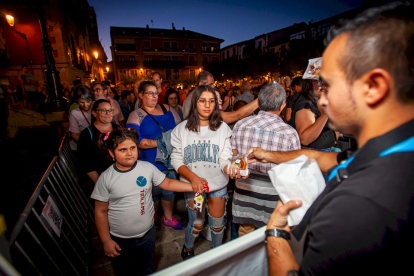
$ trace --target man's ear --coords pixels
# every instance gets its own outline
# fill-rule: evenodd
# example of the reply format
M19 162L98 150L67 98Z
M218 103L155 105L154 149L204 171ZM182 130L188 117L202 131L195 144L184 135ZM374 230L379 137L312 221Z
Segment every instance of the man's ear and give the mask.
M389 73L385 70L380 68L376 68L367 73L363 75L362 79L363 83L363 92L366 103L371 106L375 105L381 102L386 97L389 92L391 85L391 77Z
M280 109L279 110L280 112L283 111L284 107L285 109L286 103L283 103Z

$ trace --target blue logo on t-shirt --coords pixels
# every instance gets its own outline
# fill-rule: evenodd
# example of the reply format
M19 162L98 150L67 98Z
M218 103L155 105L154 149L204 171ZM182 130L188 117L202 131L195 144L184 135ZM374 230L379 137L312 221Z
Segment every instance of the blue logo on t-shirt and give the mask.
M147 181L145 177L141 176L139 176L136 181L137 185L141 187L144 187L147 183Z

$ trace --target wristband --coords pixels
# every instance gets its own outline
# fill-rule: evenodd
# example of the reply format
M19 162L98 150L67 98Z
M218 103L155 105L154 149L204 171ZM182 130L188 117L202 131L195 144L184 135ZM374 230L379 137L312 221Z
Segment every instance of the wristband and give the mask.
M274 228L275 229L270 229L265 231L265 236L267 241L268 236L269 237L278 237L282 238L286 240L290 240L291 239L290 235L287 231Z

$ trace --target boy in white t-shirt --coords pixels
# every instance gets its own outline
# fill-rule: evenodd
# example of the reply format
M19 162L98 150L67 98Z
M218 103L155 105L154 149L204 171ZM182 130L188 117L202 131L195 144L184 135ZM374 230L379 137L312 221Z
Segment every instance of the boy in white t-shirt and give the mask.
M114 130L101 139L102 146L109 151L110 155L116 160L115 164L102 173L97 182L91 196L95 201L95 215L97 228L104 247L105 255L114 258L115 271L117 275L146 275L152 273L152 257L155 245L154 208L152 198L152 185L159 186L164 189L180 192L194 191L190 184L167 178L151 163L143 161L137 161L138 154L137 147L139 140L137 131L133 128L129 129L118 129Z

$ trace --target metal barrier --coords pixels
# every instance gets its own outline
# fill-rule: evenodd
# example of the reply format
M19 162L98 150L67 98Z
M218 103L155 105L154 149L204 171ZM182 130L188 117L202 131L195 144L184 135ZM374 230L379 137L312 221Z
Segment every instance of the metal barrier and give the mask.
M10 240L10 249L13 265L22 275L88 275L90 264L88 260L91 247L91 237L89 226L93 219L93 209L90 202L79 185L80 178L77 172L76 161L69 147L69 139L67 134L59 149L59 156L54 158L28 203L24 211L21 215L12 233Z

